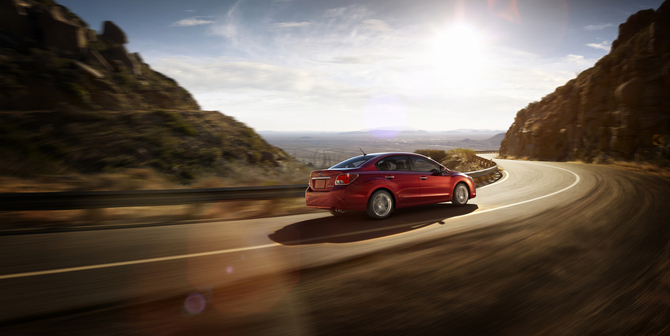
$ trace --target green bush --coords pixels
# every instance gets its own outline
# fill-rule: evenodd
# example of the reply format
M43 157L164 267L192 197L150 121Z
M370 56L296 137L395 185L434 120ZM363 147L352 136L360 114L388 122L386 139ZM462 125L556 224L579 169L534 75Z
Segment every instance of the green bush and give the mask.
M19 158L23 165L19 165L19 168L2 166L3 174L17 174L20 176L29 176L36 173L53 173L59 170L61 165L61 158L67 154L67 151L62 144L55 141L47 141L36 138L10 122L4 121L0 124L0 133L2 140L0 143L0 152L3 153L3 160L13 161L13 158Z
M221 150L218 148L203 148L198 151L198 156L203 163L207 165L210 165L216 162L216 161L222 157Z
M90 97L90 95L88 91L77 83L72 83L72 82L67 84L67 87L68 91L75 95L79 101L80 102L85 104L89 104L91 102Z
M456 148L457 149L449 150L448 152L449 156L451 156L456 154L460 154L464 155L470 162L476 155L476 153L474 150L470 149Z
M129 72L131 71L124 67L122 70L114 75L116 81L121 84L121 86L129 88L133 90L139 90L142 86L139 81L134 75Z
M416 150L415 153L427 156L438 162L441 162L449 156L448 153L443 150L422 149L424 150Z
M421 150L416 150L415 153L427 156L440 163L448 159L453 156L459 155L466 158L466 159L471 162L476 155L476 151L469 149L457 148L448 151L440 150L425 149Z
M177 113L172 111L160 110L156 110L155 112L164 117L168 126L174 130L182 133L189 136L196 136L197 132L193 126L187 122Z

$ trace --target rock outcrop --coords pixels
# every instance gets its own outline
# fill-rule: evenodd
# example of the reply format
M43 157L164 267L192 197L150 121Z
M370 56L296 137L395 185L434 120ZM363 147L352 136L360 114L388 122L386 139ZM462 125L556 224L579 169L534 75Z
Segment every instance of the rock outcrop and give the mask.
M103 32L99 35L85 22L66 8L50 0L0 0L0 39L2 43L2 67L0 71L0 92L0 110L51 110L64 104L80 109L117 110L135 109L140 110L159 108L190 110L198 110L199 106L189 93L173 80L151 69L148 64L144 63L138 53L129 53L124 46L129 40L121 28L109 20L103 23Z
M534 102L518 112L501 145L500 156L526 157L531 159L563 161L567 160L602 161L613 159L654 161L670 159L669 143L670 139L670 2L666 1L656 10L643 10L629 17L627 21L619 26L618 38L613 42L610 53L602 58L591 68L582 72L575 78L546 96L538 102Z
M97 173L129 168L151 168L187 184L202 176L233 174L241 166L249 165L270 168L282 167L290 158L282 150L267 143L252 129L230 117L216 111L202 111L191 95L174 80L150 68L137 53L129 53L125 46L129 39L120 27L109 21L103 22L103 34L98 34L76 15L51 0L0 0L0 107L2 111L0 151L0 176L28 176L32 174Z
M110 21L105 21L103 24L103 32L101 36L102 40L110 44L122 45L128 42L126 35L117 25Z

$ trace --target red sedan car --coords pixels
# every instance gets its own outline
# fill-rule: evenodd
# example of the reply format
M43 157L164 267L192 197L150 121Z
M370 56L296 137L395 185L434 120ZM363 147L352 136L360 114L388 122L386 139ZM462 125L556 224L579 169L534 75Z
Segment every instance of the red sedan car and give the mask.
M327 209L334 215L339 215L348 210L366 211L372 219L386 219L394 209L418 205L451 201L455 205L465 205L469 199L476 196L475 184L470 176L454 171L450 171L438 163L425 156L413 153L374 153L359 156L346 160L326 170L315 171L311 173L309 186L306 191L306 203L308 207Z

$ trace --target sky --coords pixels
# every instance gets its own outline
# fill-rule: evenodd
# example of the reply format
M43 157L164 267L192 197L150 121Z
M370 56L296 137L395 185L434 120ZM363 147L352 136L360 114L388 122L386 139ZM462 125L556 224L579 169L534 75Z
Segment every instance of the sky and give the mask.
M203 109L220 111L259 131L350 131L366 129L397 128L439 131L458 129L508 130L518 110L552 92L607 54L622 22L639 10L659 7L663 0L360 0L240 0L236 1L220 0L57 0L102 34L102 21L112 20L128 35L127 50L138 53L155 70L175 79L193 95Z

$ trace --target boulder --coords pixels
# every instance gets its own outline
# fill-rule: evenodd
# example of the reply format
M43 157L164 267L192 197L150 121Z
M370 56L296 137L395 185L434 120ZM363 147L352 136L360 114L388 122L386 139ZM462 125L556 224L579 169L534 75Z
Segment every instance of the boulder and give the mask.
M90 42L96 42L97 40L97 34L95 30L91 29L87 29L86 32L87 40Z
M111 65L115 72L123 72L127 67L122 61L118 60L110 60L109 63Z
M104 21L103 26L103 32L101 36L102 40L110 44L117 45L122 45L128 43L126 35L116 24L111 21Z
M138 52L137 52L133 53L133 54L136 59L140 64L144 63L143 59L142 58Z
M30 37L34 37L34 33L29 21L30 19L24 6L22 6L13 0L0 0L0 28L12 32L16 34Z
M39 34L46 45L59 49L77 52L83 52L87 44L87 27L78 25L79 23L71 20L64 14L62 8L58 6L46 7L34 6L34 11L37 18Z
M105 76L103 74L87 65L81 62L75 60L74 64L88 76L94 79L103 79Z
M87 56L89 60L93 62L94 65L99 65L104 70L112 72L114 69L110 64L98 51L93 49L89 49L88 52Z
M120 45L111 48L107 50L106 54L108 60L113 61L119 61L123 63L134 75L141 75L141 63L137 60L133 54L128 53L124 46Z
M260 161L263 162L267 162L276 167L279 166L279 165L276 159L276 155L270 152L266 151L262 151Z

